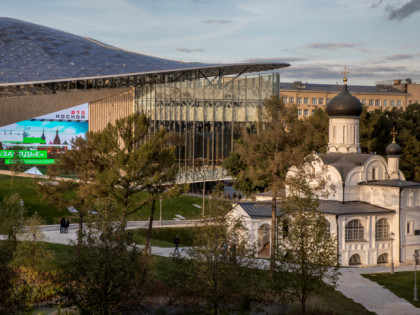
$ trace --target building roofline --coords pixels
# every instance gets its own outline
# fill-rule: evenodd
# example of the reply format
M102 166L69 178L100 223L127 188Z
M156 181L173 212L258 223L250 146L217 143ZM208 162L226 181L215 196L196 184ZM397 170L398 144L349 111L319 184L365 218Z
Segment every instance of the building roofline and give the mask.
M159 75L194 72L201 71L203 77L210 77L231 75L247 73L251 73L285 68L291 65L287 63L233 63L229 64L225 64L209 65L197 67L170 69L151 71L109 75L107 74L95 76L81 77L72 77L60 79L57 79L34 81L12 82L0 83L0 87L31 85L42 84L59 83L73 81L82 81L109 78L120 78L136 76Z

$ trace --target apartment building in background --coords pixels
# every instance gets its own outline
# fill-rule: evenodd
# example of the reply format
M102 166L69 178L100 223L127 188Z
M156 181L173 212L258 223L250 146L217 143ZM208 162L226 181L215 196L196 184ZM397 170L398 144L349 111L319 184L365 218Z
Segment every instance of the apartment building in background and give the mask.
M373 111L377 109L384 110L395 108L400 108L405 109L409 104L419 103L420 99L420 84L412 83L411 79L397 80L379 82L374 86L349 85L348 89L354 96L358 98L363 105L367 107L368 111ZM319 107L324 108L328 102L342 91L342 85L326 84L316 84L304 83L301 81L296 81L292 83L280 82L280 96L285 104L294 104L298 106L298 116L310 116Z

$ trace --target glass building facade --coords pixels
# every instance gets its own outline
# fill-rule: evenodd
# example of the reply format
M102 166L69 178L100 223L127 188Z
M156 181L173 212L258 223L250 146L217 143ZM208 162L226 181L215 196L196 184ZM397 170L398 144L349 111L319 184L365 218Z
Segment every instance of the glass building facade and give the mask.
M135 88L135 110L143 113L151 118L152 126L150 132L153 133L163 127L169 131L180 135L181 143L176 147L177 163L179 163L179 182L189 183L230 179L222 167L223 160L227 157L232 150L234 141L239 138L242 126L248 128L252 131L258 119L258 109L263 104L264 100L274 95L279 95L279 73L262 75L248 76L205 78L194 80L175 79L168 75L165 79L165 83L150 83Z

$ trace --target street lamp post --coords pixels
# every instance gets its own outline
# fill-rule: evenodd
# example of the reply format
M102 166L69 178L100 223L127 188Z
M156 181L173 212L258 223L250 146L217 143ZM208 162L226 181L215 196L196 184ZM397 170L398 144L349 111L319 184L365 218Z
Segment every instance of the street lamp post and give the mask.
M162 201L163 201L162 197L159 198L160 204L160 226L162 226Z
M413 254L415 265L414 282L414 301L418 301L418 297L417 282L416 276L417 272L417 261L419 257L419 255L418 251L415 251L414 256Z
M393 251L393 243L395 235L392 231L389 235L391 239L391 274L395 273L394 272L394 268Z
M23 202L22 198L19 203L20 205L20 223L22 226L23 212L24 200Z

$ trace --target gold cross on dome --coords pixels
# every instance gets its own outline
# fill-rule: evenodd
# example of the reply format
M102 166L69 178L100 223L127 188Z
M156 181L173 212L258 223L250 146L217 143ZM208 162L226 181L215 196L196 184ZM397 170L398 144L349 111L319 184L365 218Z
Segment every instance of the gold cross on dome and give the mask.
M393 143L395 143L395 138L398 133L395 129L395 127L393 127L392 131L390 133L393 137Z
M344 67L344 71L343 71L339 73L343 74L344 77L343 78L344 85L347 86L347 76L345 75L349 74L349 72L346 67L345 65Z

